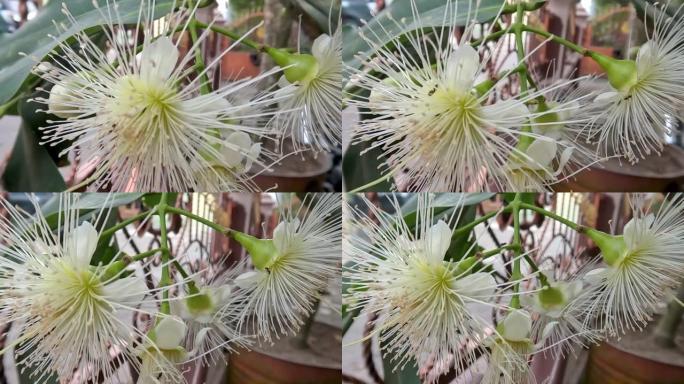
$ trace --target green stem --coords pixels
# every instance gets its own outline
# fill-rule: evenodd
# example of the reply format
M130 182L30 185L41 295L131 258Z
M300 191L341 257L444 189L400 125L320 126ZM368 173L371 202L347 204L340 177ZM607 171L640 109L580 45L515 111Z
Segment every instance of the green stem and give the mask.
M119 230L134 222L142 220L154 214L157 209L156 206L150 210L143 212L128 219L124 220L105 230L99 235L101 239L107 238L112 235Z
M514 250L519 249L520 246L515 244L508 244L479 254L477 258L484 259L497 255L506 250Z
M532 204L521 202L520 206L522 208L531 210L541 214L552 219L562 223L574 230L578 232L583 232L584 230L582 226L545 209Z
M131 257L131 261L135 262L143 260L158 253L162 251L162 249L160 248L155 248L157 249L149 250Z
M195 53L196 69L198 76L201 76L200 83L200 94L204 95L210 93L209 83L207 75L204 71L206 66L202 54L201 50L201 46L199 43L195 48ZM197 44L198 40L197 25L192 21L189 25L189 31L191 39L192 45Z
M348 192L349 193L357 193L365 191L368 188L381 184L382 182L389 181L389 180L391 176L387 175L382 176L382 177L368 183L353 190Z
M587 57L591 51L572 42L568 40L556 35L542 29L537 28L525 25L521 25L521 29L524 31L533 33L539 35L548 39L549 38L554 42L562 45L571 49L576 52L581 54Z
M520 217L519 217L522 199L522 193L516 193L514 200L508 205L512 208L513 222L513 240L511 244L518 246L513 251L514 256L513 269L511 276L511 280L515 282L513 289L514 294L511 300L510 306L517 309L521 307L519 293L520 286L519 285L519 281L522 276L521 271L521 261L519 256L522 245L520 235Z
M507 207L502 210L493 211L488 213L461 227L455 229L452 235L452 238L469 232L474 228L481 223L485 222L495 216L502 212L506 212L510 209Z
M550 286L550 285L546 276L542 273L540 273L538 266L534 260L533 260L529 254L525 254L524 257L527 263L537 275L537 276L540 281L542 285L547 287Z
M161 242L160 251L161 249L162 272L160 282L160 287L167 287L171 284L169 263L170 259L170 252L168 243L166 221L166 215L168 207L167 204L168 194L164 191L161 195L160 202L158 206L158 210L160 229L160 244ZM160 308L160 312L164 314L170 314L169 293L169 289L164 289L162 294L163 296L162 302Z
M202 217L187 211L183 209L178 208L169 206L166 210L168 212L178 214L187 217L203 224L225 235L231 236L235 231L232 229L224 227Z
M654 331L655 340L658 345L667 348L672 348L676 346L675 340L675 336L682 321L682 316L684 313L684 308L681 304L681 300L684 300L684 281L680 286L672 301L668 303L666 311L659 320Z
M491 41L497 40L504 35L512 32L508 29L504 29L499 31L491 33L487 36L481 39L476 40L470 43L472 47L477 47L482 44Z
M253 40L247 38L239 34L220 26L214 25L209 26L209 25L195 20L193 23L196 27L203 28L208 28L213 31L228 37L243 44L256 50L261 52L268 47L263 44L257 42Z
M519 72L520 76L520 87L521 89L520 96L524 97L527 92L528 85L527 80L528 71L526 65L524 64L525 54L523 36L523 24L524 14L522 1L519 1L517 5L516 17L516 21L512 28L515 35L515 41L517 58L519 65L522 65L522 70Z

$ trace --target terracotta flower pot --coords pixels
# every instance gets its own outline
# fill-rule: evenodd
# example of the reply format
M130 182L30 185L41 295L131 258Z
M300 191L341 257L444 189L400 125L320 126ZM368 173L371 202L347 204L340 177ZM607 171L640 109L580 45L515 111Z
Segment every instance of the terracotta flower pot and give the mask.
M652 330L650 327L642 332L627 334L618 341L612 342L606 342L599 346L592 348L587 365L584 384L684 384L684 330L680 330L675 339L676 346L672 348L665 348L656 344L652 335Z
M341 329L320 323L313 323L309 339L309 348L300 348L296 346L292 338L283 338L276 340L274 345L255 346L251 351L242 351L238 354L231 354L225 383L230 384L338 384L342 382L341 359Z
M617 159L611 159L603 163L603 167L599 166L593 166L581 172L569 179L556 185L554 189L560 192L564 191L587 192L595 191L612 192L650 192L665 191L684 182L684 149L671 145L666 145L661 156L652 156L642 159L639 163L632 165L623 161L622 166Z

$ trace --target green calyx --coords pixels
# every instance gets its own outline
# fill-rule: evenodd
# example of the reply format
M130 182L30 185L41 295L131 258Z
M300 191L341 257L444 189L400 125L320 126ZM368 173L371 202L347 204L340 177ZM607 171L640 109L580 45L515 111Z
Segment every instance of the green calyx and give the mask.
M596 245L600 248L604 262L611 266L615 266L622 261L627 253L627 246L623 236L615 236L593 229L588 229L585 234L593 240Z
M565 303L565 296L561 290L555 287L547 286L549 287L545 287L540 291L538 296L540 305L545 309L549 310L552 309L557 308Z
M459 261L456 267L455 276L460 276L472 272L472 267L477 263L478 259L477 257L473 256L471 256Z
M272 240L270 239L260 239L243 233L235 232L231 235L237 241L246 249L250 256L254 265L258 269L263 270L271 266L275 262L278 252Z
M537 107L537 112L543 113L534 119L535 123L542 124L551 124L558 123L560 119L559 115L550 108L548 104L544 101L540 101Z
M269 47L265 49L266 53L273 59L275 63L284 69L284 75L288 82L292 84L298 82L306 82L311 80L318 74L319 66L317 59L312 55L308 54L290 53L284 50Z
M110 264L107 267L103 274L101 275L100 280L103 282L107 282L122 273L129 263L129 260L120 260Z
M212 312L214 309L214 305L213 301L209 295L205 293L201 293L203 294L199 294L188 296L185 301L188 311L193 315L208 313Z
M483 96L496 84L494 80L490 79L487 79L474 86L474 88L473 88L479 98Z
M627 93L637 83L638 79L636 62L633 60L620 60L594 52L590 52L588 55L597 62L606 73L608 80L612 87L622 93Z

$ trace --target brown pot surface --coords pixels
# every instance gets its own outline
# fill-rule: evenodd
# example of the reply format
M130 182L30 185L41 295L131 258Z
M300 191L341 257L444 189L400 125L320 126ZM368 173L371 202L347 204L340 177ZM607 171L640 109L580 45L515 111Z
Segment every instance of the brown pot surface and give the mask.
M337 384L341 382L341 332L339 328L320 323L314 323L308 341L309 348L303 348L296 346L295 339L291 337L283 337L274 341L274 345L257 345L250 351L243 351L238 354L231 355L226 383L233 384L245 384L249 383L270 384Z
M642 332L637 332L625 335L619 341L607 342L597 347L592 348L587 368L587 384L684 384L684 330L680 331L675 339L676 346L672 348L664 348L657 345L652 335L652 331L650 327Z
M684 149L671 145L667 145L660 156L656 155L648 157L635 164L631 164L617 159L610 159L604 162L599 166L593 166L583 171L566 181L554 187L557 191L565 191L588 192L592 191L613 192L645 192L664 191L669 184L684 182Z

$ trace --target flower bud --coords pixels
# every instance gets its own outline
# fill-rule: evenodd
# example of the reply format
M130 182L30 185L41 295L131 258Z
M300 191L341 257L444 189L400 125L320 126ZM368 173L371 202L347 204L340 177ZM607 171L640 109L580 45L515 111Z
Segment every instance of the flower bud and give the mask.
M606 73L608 80L612 87L622 93L626 93L638 82L637 73L637 66L635 60L619 60L594 52L592 52L588 55L597 62Z
M288 53L284 50L272 48L267 48L265 52L269 54L276 64L283 68L285 77L291 84L298 82L306 82L311 80L318 74L319 68L318 62L314 56L309 54Z
M258 269L262 270L272 265L276 258L277 254L277 250L272 239L259 239L243 233L238 232L234 232L233 238L245 248L249 254L255 267Z
M615 236L593 229L588 229L585 234L593 240L596 245L600 248L603 260L610 266L616 266L622 261L627 253L627 246L623 236Z
M538 294L539 303L544 309L548 310L552 310L560 307L564 305L566 301L565 295L563 294L562 290L557 287L547 286L542 289Z

